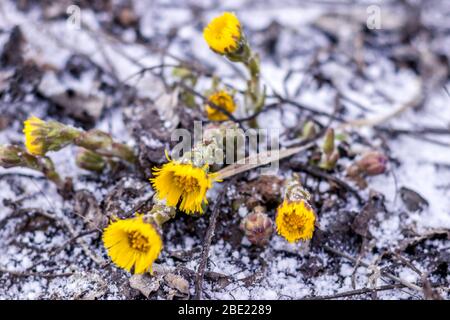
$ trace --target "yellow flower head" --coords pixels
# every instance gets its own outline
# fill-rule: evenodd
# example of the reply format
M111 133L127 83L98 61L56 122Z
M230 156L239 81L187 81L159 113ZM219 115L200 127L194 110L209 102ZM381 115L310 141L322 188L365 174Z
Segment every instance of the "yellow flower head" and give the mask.
M32 116L24 122L24 129L23 131L25 135L25 145L28 152L33 155L41 156L45 155L46 151L45 144L46 122L36 117Z
M308 203L304 200L293 202L287 201L285 200L278 208L275 223L276 221L277 230L278 234L282 235L288 242L296 242L299 240L307 240L312 238L314 228L315 216L313 210Z
M209 96L208 101L221 108L231 113L235 112L236 106L233 99L227 92L222 90L223 91L218 91L213 94ZM219 110L214 108L208 104L206 104L206 110L208 118L213 121L220 121L227 120L229 117Z
M165 199L168 206L176 206L181 198L180 210L190 214L197 212L203 213L202 204L207 202L206 193L212 186L215 179L216 175L207 173L207 167L200 168L188 163L184 164L171 160L160 168L154 168L153 171L155 178L150 179L159 199Z
M128 271L134 270L134 274L141 274L149 270L152 272L152 264L157 258L163 246L162 239L155 226L145 221L142 215L138 215L137 217L113 222L104 230L103 237L103 242L112 261L118 266Z
M24 122L25 145L28 152L29 153L36 156L43 156L49 151L57 151L69 144L80 134L79 130L55 121L44 121L34 116L32 116Z
M220 54L232 53L238 50L240 46L241 36L242 38L240 22L234 13L226 12L221 15L215 18L205 27L203 34L204 38L211 49L216 52Z

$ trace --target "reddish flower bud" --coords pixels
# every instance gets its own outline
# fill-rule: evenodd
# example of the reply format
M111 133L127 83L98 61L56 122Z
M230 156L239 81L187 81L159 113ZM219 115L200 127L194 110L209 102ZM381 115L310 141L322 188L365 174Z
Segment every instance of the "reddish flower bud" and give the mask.
M256 207L254 211L245 217L241 223L240 227L244 232L250 242L255 245L262 246L267 244L274 230L273 223L266 213L263 213L262 210L259 210L260 207Z
M381 174L385 172L387 167L388 159L383 153L376 151L369 151L363 155L361 159L357 161L356 165L357 165L361 172L367 175L372 176Z

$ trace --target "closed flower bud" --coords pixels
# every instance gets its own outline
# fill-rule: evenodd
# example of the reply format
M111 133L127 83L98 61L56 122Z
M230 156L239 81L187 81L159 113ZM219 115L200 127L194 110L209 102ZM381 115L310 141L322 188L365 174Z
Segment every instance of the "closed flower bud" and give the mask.
M55 169L53 162L47 157L38 157L31 154L22 148L18 146L9 145L0 146L0 166L5 168L20 167L28 168L34 170L38 171L44 174L48 179L56 184L60 189L63 185L63 182L58 174Z
M23 151L20 147L9 145L3 145L5 146L0 146L0 166L4 167L5 168L9 168L17 166L19 166L22 164L22 160L20 155Z
M335 146L334 142L335 138L334 129L330 128L326 131L324 142L323 145L323 151L327 156L331 156L332 152L333 153Z
M102 156L96 153L86 149L81 149L79 153L77 154L76 161L77 166L81 168L86 170L98 172L102 172L104 169L106 165L106 163Z
M302 134L302 138L305 139L309 139L313 137L313 136L317 134L316 126L314 122L312 121L307 121L303 127Z
M102 131L96 129L92 129L79 135L74 142L77 145L95 152L103 156L110 157L117 157L129 162L133 163L137 160L132 150L126 145L114 142L112 138L109 134Z
M378 175L384 173L386 170L388 159L383 153L376 151L370 151L365 153L362 157L356 164L362 173L371 176Z
M287 179L285 182L285 198L290 201L295 202L295 201L304 200L308 201L312 198L311 197L310 193L303 187L300 181L300 177L296 174L294 173L292 177Z
M86 132L81 135L76 141L77 144L91 150L102 150L107 151L111 146L113 142L112 138L109 134L99 130L95 129Z
M332 155L325 155L322 160L322 161L319 166L321 168L325 170L330 170L334 169L340 156L337 150L334 151L330 154Z
M241 228L244 232L250 242L255 245L262 246L266 245L270 238L273 233L274 229L272 220L268 216L268 215L261 210L260 211L261 207L256 207L253 212L246 216L241 223Z

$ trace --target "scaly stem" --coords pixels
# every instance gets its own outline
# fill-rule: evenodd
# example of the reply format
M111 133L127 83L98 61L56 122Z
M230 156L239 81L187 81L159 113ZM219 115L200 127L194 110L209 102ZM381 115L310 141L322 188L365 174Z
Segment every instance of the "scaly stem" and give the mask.
M243 62L250 74L250 78L247 82L247 86L246 99L247 110L250 109L256 113L260 111L264 104L265 100L265 90L261 89L260 78L260 60L258 54L252 52L249 47L249 52L248 59ZM250 123L251 127L257 128L256 118L253 118ZM250 104L251 108L247 108Z

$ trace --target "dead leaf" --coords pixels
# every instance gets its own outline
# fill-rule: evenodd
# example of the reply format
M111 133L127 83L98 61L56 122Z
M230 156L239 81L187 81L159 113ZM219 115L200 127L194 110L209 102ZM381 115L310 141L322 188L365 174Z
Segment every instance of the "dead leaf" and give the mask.
M168 273L164 278L166 284L172 288L173 288L186 295L189 295L189 282L184 278L182 276L171 273Z
M74 199L74 210L76 214L85 218L85 220L88 224L90 229L101 229L106 226L108 221L108 217L103 214L95 197L90 191L86 190L80 190L76 192Z
M132 276L129 280L130 286L134 289L138 290L139 291L147 298L154 292L156 292L160 287L162 279L162 276L151 276L147 274L137 274Z
M370 236L368 230L370 221L372 220L377 213L381 211L385 211L384 204L384 197L380 194L372 190L371 191L369 200L367 204L362 208L360 213L355 217L351 226L354 232L364 237Z
M421 211L426 207L428 206L428 201L421 196L420 194L413 190L405 187L401 187L400 192L400 196L407 209L412 212Z

